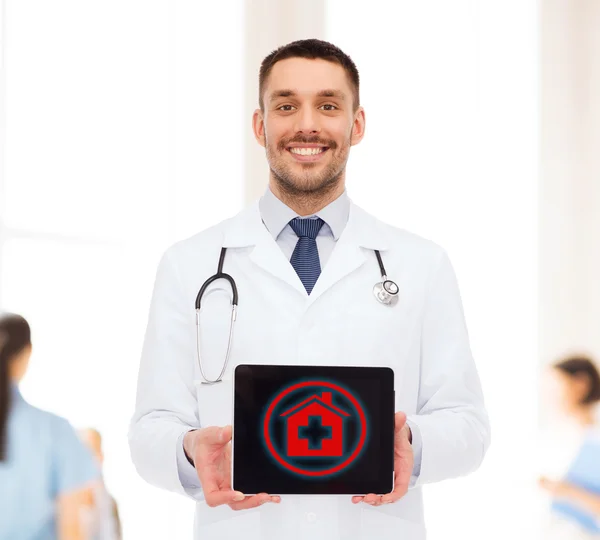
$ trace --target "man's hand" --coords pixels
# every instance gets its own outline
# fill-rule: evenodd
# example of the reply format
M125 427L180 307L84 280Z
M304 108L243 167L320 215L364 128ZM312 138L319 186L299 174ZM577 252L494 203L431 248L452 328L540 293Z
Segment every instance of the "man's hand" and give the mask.
M356 496L351 499L353 503L363 502L375 506L383 504L395 502L401 498L407 493L410 480L412 474L414 459L411 443L411 436L410 429L406 423L406 415L398 411L395 415L394 454L394 471L395 475L394 490L390 493L380 496L371 493L365 496Z
M213 507L227 504L234 510L241 510L256 507L266 502L280 503L280 497L276 496L272 497L265 493L261 493L253 496L245 496L241 492L232 490L231 483L231 446L232 430L231 426L222 427L209 427L189 432L184 436L184 448L187 455L192 457L203 491L207 505Z

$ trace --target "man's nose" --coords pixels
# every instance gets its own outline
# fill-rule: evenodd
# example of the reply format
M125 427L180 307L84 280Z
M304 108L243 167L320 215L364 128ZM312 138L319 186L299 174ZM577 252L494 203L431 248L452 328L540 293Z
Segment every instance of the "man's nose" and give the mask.
M296 116L297 121L296 123L295 130L297 133L312 134L319 133L321 128L320 129L318 114L310 107L303 107Z

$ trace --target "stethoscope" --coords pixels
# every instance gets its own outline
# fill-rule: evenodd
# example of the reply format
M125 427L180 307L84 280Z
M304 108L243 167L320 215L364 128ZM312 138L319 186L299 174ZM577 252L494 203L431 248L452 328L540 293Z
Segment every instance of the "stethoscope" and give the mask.
M229 274L223 273L223 265L226 249L224 246L221 250L218 266L217 273L207 279L198 292L195 303L196 315L196 340L199 369L202 377L202 384L215 384L221 381L228 365L232 342L234 325L236 318L238 302L238 293L235 281ZM229 335L225 361L218 377L214 380L208 379L203 370L200 348L200 313L202 297L206 290L212 283L219 279L224 279L228 281L232 290L232 304ZM387 306L394 306L398 301L399 286L393 281L388 279L386 273L380 254L378 250L374 250L377 258L381 273L382 280L374 285L373 289L373 293L378 302Z

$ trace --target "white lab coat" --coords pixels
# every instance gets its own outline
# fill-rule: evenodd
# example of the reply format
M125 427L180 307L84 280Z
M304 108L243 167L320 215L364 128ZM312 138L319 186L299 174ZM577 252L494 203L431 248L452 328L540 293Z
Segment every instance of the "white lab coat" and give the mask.
M453 269L444 251L434 243L381 222L351 203L348 223L309 297L290 263L263 224L256 203L234 217L171 247L164 255L158 269L140 367L136 410L130 429L130 449L139 475L156 486L196 498L196 539L241 538L245 540L272 539L390 539L419 540L425 538L421 485L471 473L480 465L489 444L489 425L476 368L472 357L459 292ZM176 455L177 440L191 427L231 424L232 420L231 374L234 366L241 363L390 366L395 372L396 410L406 412L422 439L422 462L419 478L399 502L378 507L352 504L350 496L283 496L281 503L237 512L227 507L210 508L204 503L201 490L185 490L179 480ZM223 384L200 386L196 352L194 300L203 282L216 272L221 247L228 247L223 270L235 278L239 293L239 305L229 366ZM230 288L223 279L212 284L202 303L201 330L203 359L210 378L216 377L224 360L230 321ZM384 306L374 298L372 289L381 276L374 249L380 250L389 277L399 285L401 299L395 307Z

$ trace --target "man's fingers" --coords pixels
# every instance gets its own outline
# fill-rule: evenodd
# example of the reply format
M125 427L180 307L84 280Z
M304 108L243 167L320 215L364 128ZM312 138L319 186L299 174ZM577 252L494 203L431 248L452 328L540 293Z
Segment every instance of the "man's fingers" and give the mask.
M229 506L234 510L244 510L257 507L265 503L270 502L279 503L281 500L279 496L271 496L265 493L260 493L260 494L245 497L242 501L229 503Z
M399 500L402 496L402 494L398 494L394 492L387 494L382 497L382 504L394 503L395 502Z
M352 503L356 504L362 502L363 502L372 506L378 506L382 504L391 503L395 502L401 499L407 492L407 488L403 488L402 486L398 486L393 492L381 496L373 494L369 494L365 496L352 496Z
M372 506L378 506L384 503L382 496L371 493L365 496L352 496L352 503L356 504L363 502Z
M376 494L371 493L367 495L364 498L363 502L370 505L377 506L382 503L381 502L381 496L376 495Z
M407 493L408 489L408 485L396 484L393 492L384 495L381 502L384 504L387 503L392 503L397 501L403 497Z
M374 506L378 506L382 504L382 500L381 496L372 493L365 496L352 496L352 503L356 504L363 502L370 505Z
M214 507L226 504L235 504L239 501L243 501L245 497L242 492L230 490L223 491L215 490L216 491L206 492L205 490L205 498L206 502L209 507Z
M250 509L259 506L265 502L267 502L268 497L262 498L258 495L254 495L256 496L251 496L245 497L245 499L239 502L233 502L228 505L233 509L237 511Z

